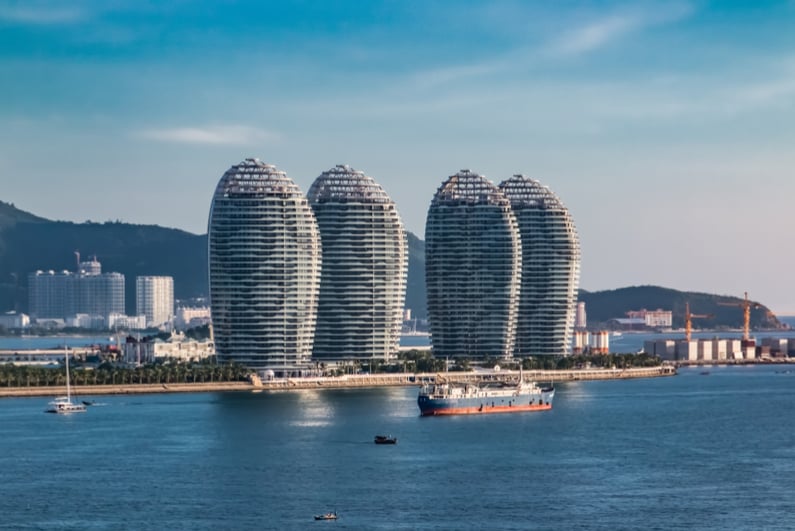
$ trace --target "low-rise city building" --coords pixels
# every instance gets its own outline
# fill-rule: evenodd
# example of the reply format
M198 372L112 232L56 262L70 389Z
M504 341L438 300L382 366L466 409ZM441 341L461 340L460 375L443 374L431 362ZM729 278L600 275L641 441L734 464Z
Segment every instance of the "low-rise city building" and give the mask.
M30 325L30 319L28 315L20 312L12 311L0 314L0 326L9 330L15 330L28 328Z
M202 306L200 307L177 307L175 314L175 329L180 331L208 324L211 322L211 311L209 306Z
M636 311L629 311L625 313L629 319L638 319L642 320L645 326L651 328L670 328L672 325L672 311L659 309L655 310L648 310L644 308Z
M128 337L126 342L122 345L122 354L124 362L132 364L140 364L153 363L157 361L168 360L191 362L198 362L216 354L213 342L209 340L198 340L186 338L183 334L172 334L171 338L165 341L158 338L149 338L141 340L132 337Z
M147 328L146 321L146 316L142 315L133 316L129 316L122 313L117 314L112 314L108 316L108 324L107 328L111 330L143 330Z

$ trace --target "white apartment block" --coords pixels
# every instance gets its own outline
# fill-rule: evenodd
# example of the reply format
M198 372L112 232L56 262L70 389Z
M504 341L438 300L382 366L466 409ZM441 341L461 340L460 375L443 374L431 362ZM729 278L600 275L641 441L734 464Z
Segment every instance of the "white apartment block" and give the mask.
M643 319L645 326L652 328L670 328L672 325L672 311L659 309L655 310L646 310L645 308L638 311L630 311L626 313L628 318Z
M173 322L174 311L173 278L169 276L137 276L136 281L136 314L146 316L146 323L147 327L170 328Z

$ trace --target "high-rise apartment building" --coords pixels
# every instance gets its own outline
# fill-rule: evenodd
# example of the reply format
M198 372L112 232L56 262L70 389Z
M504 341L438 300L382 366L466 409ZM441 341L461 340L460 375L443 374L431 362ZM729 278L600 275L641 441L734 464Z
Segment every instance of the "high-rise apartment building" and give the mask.
M208 227L210 301L217 356L221 362L233 361L261 372L271 371L281 375L293 374L310 367L320 281L321 247L316 220L305 196L286 173L256 159L247 159L228 170L220 179L212 201Z
M78 272L62 271L36 271L28 275L29 303L29 313L37 319L65 319L81 314L102 317L107 324L109 314L125 313L125 276L119 273L101 273L101 263L95 260L80 263Z
M35 319L65 319L71 315L67 308L73 309L74 305L71 299L71 288L74 275L71 271L56 272L52 270L48 271L38 271L28 274L28 301L29 315Z
M339 165L319 175L310 188L308 198L316 218L322 243L322 269L313 356L314 360L377 359L384 360L396 355L398 351L405 295L408 258L407 235L394 203L374 179L346 165Z
M169 328L173 325L174 313L174 299L173 278L169 276L137 276L136 281L136 315L146 315L146 327L162 327Z
M578 236L570 213L555 194L536 180L520 175L515 175L500 184L500 188L510 203L517 220L521 239L522 263L520 278L521 283L514 355L520 357L539 355L561 355L570 353L580 274L580 249Z
M468 170L462 170L442 183L435 195L428 211L425 234L427 302L433 352L436 357L509 357L513 354L516 331L516 319L520 293L519 276L523 265L518 225L510 204L498 187L484 177Z

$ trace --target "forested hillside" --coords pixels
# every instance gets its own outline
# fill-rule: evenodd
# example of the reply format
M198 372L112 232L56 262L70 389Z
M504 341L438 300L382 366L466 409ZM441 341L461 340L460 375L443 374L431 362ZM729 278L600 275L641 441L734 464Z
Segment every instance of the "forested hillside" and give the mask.
M174 277L175 298L184 299L207 295L207 237L156 225L136 225L118 222L92 222L78 223L48 220L18 209L10 204L0 202L0 311L28 311L27 274L37 270L76 270L76 250L84 260L96 254L105 272L120 272L126 276L126 311L133 314L135 302L135 277L141 275L168 275ZM589 323L604 323L613 318L622 317L630 310L663 308L674 312L674 327L682 327L684 323L685 303L689 301L692 314L713 314L714 318L699 320L693 324L701 328L742 327L742 313L740 298L702 293L685 292L654 286L636 286L597 292L580 291L580 298L586 305ZM425 287L425 244L416 235L409 233L409 267L407 284L406 307L411 309L414 317L423 318L427 315ZM751 312L751 323L753 328L776 328L781 324L762 303L755 303ZM721 302L736 304L725 307Z

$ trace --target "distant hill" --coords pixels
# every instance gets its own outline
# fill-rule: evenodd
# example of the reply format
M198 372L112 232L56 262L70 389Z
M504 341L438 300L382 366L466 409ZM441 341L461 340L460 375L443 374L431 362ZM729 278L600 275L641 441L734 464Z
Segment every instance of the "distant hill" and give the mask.
M207 235L195 235L184 231L151 225L136 225L117 222L93 223L77 223L47 220L17 209L12 205L0 202L0 311L16 310L28 312L27 275L37 270L76 270L75 251L79 251L83 260L95 254L105 272L120 272L126 276L125 300L128 314L135 311L135 277L141 275L168 275L174 277L175 298L185 298L207 294Z
M48 222L49 220L44 219L24 211L18 209L12 204L0 201L0 230L16 225L18 223L33 223Z
M135 277L141 275L168 275L174 277L175 298L184 299L207 295L207 236L154 225L136 225L118 222L78 223L48 220L18 209L11 204L0 202L0 311L28 311L27 274L37 270L74 270L76 265L75 251L79 251L83 259L96 255L105 272L120 272L126 276L126 304L128 314L135 311ZM596 324L617 317L624 317L628 310L670 308L674 313L674 327L684 327L684 305L688 300L693 314L714 314L716 318L693 320L694 327L705 328L742 327L742 307L720 306L718 302L742 302L738 298L700 293L683 292L655 286L635 286L606 291L591 292L580 290L580 300L585 301L589 323ZM425 285L425 245L423 240L409 232L409 267L407 283L406 307L411 309L414 317L423 318L427 316ZM753 328L775 328L781 325L768 309L763 306L750 312Z
M425 318L427 314L426 289L425 278L425 242L409 231L408 235L409 251L409 261L407 285L406 302L405 307L412 309L412 317Z
M653 310L658 309L673 310L673 328L684 328L686 305L689 301L691 315L715 315L711 318L692 319L693 328L741 328L743 324L743 299L736 297L694 292L686 292L655 286L635 286L595 292L580 290L579 300L586 303L586 310L589 326L604 323L613 318L626 317L627 311L644 309ZM751 301L752 306L750 317L751 328L776 329L784 326L769 309L760 303Z

